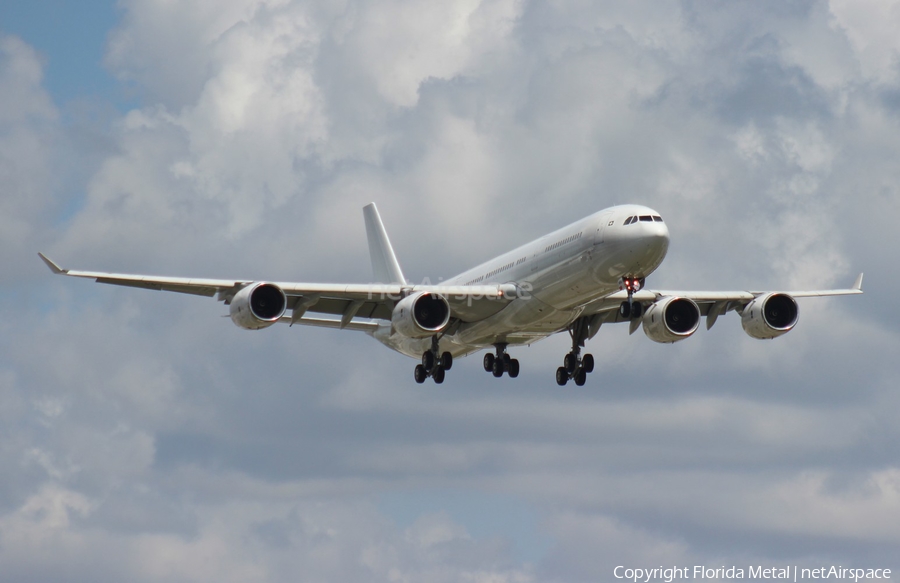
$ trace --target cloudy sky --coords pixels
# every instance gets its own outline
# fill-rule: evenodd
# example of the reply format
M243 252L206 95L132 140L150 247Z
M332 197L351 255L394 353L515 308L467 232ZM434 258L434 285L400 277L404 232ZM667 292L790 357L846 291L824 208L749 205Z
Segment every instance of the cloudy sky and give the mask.
M897 307L900 190L900 3L877 0L710 2L357 1L231 0L28 1L0 3L0 537L0 581L608 582L615 566L837 565L899 569L900 523L900 314ZM569 345L562 335L513 352L523 365L518 380L484 374L479 355L458 361L442 386L414 384L413 363L359 333L281 326L256 333L237 329L215 301L53 277L35 254L41 249L66 267L183 276L364 283L371 277L361 206L376 200L408 278L443 278L609 205L637 201L663 213L673 236L669 257L647 285L660 288L731 289L846 287L865 270L865 296L802 301L799 328L771 343L748 338L734 313L679 345L662 346L611 325L588 344L598 368L584 388L555 386L553 375Z

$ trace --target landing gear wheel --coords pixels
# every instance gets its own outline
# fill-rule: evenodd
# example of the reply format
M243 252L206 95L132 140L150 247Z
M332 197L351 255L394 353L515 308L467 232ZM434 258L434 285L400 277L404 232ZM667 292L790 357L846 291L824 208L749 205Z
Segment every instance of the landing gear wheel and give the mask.
M600 324L597 316L588 316L578 318L568 326L568 331L572 341L572 349L564 358L563 366L558 368L556 376L557 382L561 387L570 380L574 380L577 385L581 386L585 384L587 374L593 372L595 365L594 357L590 354L582 354L582 350L585 346L585 342L595 334ZM623 301L618 308L619 316L627 318L640 313L641 305L632 302L631 293L633 292L631 280L624 280L623 284L629 292L628 301Z
M520 369L519 361L516 359L511 359L509 365L509 369L508 373L511 378L515 378L518 376Z
M506 351L508 343L504 342L498 342L493 344L495 350L494 354L488 353L484 355L483 364L485 371L490 372L497 378L502 377L504 373L509 373L511 378L517 377L519 370L519 365L517 360L512 358Z
M582 360L582 368L585 373L589 373L593 372L594 368L594 357L590 354L585 354Z
M577 372L575 373L574 377L574 381L577 386L583 386L586 381L586 372L584 368L579 368Z
M437 366L434 370L432 374L432 378L437 385L443 383L445 376L445 369L441 366Z
M422 360L422 365L427 373L431 373L435 363L435 354L431 351L427 351L423 353Z
M450 370L452 366L453 360L452 354L448 352L443 352L440 360L441 364L441 368L445 370Z
M564 362L564 368L567 372L567 374L572 374L576 369L578 364L576 355L571 352L565 355Z
M632 311L632 306L627 301L623 301L620 305L619 312L620 317L624 319L630 319Z
M642 316L643 312L643 304L635 302L632 306L631 315L631 319L638 319Z
M427 373L423 365L420 364L415 367L414 376L416 382L420 384L424 383L424 382L427 377Z

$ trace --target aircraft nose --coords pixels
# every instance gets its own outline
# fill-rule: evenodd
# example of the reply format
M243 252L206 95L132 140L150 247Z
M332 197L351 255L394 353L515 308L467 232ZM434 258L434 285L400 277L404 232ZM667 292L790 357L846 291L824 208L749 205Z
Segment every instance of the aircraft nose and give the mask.
M659 222L654 222L652 230L652 234L656 237L668 241L669 237L669 232L667 227L665 223Z
M669 239L669 232L667 226L663 223L654 223L650 230L650 234L656 244L662 247L668 247Z
M654 218L652 222L641 222L639 228L641 232L641 236L647 245L647 248L654 253L664 253L668 249L669 241L669 234L668 227L656 212L652 213Z

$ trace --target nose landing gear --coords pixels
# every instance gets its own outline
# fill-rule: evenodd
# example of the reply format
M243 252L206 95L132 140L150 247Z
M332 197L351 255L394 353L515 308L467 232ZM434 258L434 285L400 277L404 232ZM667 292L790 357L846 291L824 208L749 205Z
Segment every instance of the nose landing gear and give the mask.
M641 303L635 303L633 299L633 294L643 288L645 280L644 278L624 277L619 280L620 288L626 290L629 298L621 304L619 310L620 317L624 319L637 319L641 317L643 312L643 307Z

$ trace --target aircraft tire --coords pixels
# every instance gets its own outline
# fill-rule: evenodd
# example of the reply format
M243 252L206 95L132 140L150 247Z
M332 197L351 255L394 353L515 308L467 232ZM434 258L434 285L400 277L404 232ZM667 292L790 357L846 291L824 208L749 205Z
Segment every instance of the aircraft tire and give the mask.
M582 361L582 367L585 373L589 373L593 372L595 364L594 361L594 357L590 354L585 354Z
M569 378L569 374L565 367L559 367L556 372L556 381L559 386L565 386Z
M575 374L574 379L576 386L583 386L586 381L586 372L582 367Z
M420 384L424 383L424 382L427 377L427 373L423 365L420 364L415 367L414 375L416 382Z
M515 378L518 376L520 369L519 361L516 359L511 359L509 365L509 373L510 378Z
M564 362L564 368L567 372L567 374L572 374L577 367L577 357L571 352L565 355Z
M483 367L486 372L492 372L495 359L493 353L488 353L484 355L483 363Z
M623 301L619 309L619 314L621 318L626 319L630 319L631 315L631 305L627 301Z
M450 370L452 366L453 360L452 354L448 352L444 352L441 356L441 367L445 370Z
M632 306L631 319L638 319L642 316L643 312L643 304L635 302Z
M426 372L430 374L433 369L435 364L435 360L434 353L430 351L423 352L422 360L422 364Z
M444 382L445 376L445 369L441 366L437 366L434 370L432 374L433 379L436 384L440 384Z
M505 369L503 359L495 359L493 365L492 373L495 378L500 378L503 374Z

